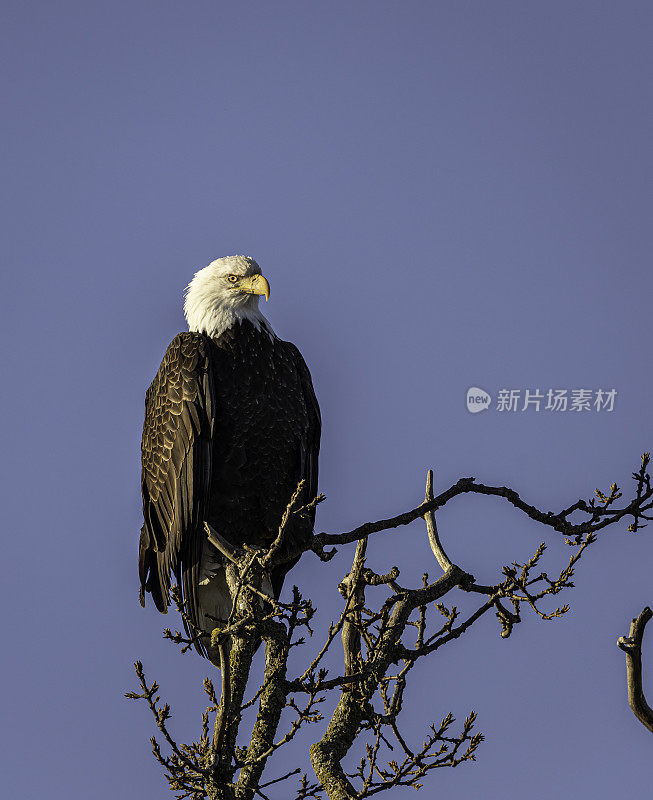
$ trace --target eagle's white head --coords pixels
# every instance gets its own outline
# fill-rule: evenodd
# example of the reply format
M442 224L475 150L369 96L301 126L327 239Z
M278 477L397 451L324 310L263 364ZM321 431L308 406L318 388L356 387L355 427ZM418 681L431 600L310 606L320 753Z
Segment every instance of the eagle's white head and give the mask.
M218 259L196 273L185 291L184 312L190 331L201 332L213 337L218 336L237 323L247 319L258 329L273 335L271 326L258 308L260 294L269 299L269 285L255 260L245 255L234 255Z

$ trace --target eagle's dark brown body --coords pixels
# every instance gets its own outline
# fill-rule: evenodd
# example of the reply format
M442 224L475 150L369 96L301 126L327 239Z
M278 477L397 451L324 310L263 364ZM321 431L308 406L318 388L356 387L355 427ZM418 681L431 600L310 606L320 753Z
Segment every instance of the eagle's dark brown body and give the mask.
M235 545L268 543L276 536L283 513L301 478L305 480L302 504L316 496L320 428L319 410L308 370L297 348L244 320L213 339L202 333L181 333L173 340L147 393L142 445L142 486L145 523L141 535L139 563L142 599L149 590L159 611L167 610L171 570L182 587L192 622L201 625L204 601L198 587L206 572L207 557L216 558L205 539L204 520ZM288 545L311 534L315 515L294 515L286 532ZM289 565L279 566L272 574L272 585L277 596Z
M314 415L317 407L311 400L310 377L300 354L294 346L259 332L246 322L227 331L210 345L216 413L216 423L213 440L213 467L207 520L233 544L244 542L255 544L275 539L283 512L301 477L316 479ZM298 537L309 533L312 525L300 516L294 516L295 532Z

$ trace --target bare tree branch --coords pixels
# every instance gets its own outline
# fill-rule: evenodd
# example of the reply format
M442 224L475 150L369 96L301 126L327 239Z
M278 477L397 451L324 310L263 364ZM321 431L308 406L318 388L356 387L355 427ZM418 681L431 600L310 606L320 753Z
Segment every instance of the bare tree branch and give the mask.
M452 565L452 563L444 551L438 533L434 510L430 508L424 516L426 524L429 541L431 548L441 568L445 573ZM428 504L434 500L433 491L433 471L429 469L427 474L427 478L425 498L425 503Z
M568 537L581 536L591 532L596 532L629 516L635 520L627 529L633 532L645 526L638 520L650 518L644 513L653 509L653 488L646 470L650 460L650 452L644 452L639 472L633 474L637 486L635 499L620 508L611 508L612 503L579 500L558 513L542 511L522 500L517 492L507 487L497 487L476 483L475 478L462 478L455 484L432 500L426 501L413 509L391 518L365 523L345 533L335 534L321 533L315 536L307 548L322 553L327 546L347 544L372 534L409 524L430 511L435 512L455 497L467 493L473 493L501 497L532 519L545 525ZM576 525L568 520L575 511L581 511L590 518ZM290 560L300 553L289 553L285 560ZM597 489L597 496L602 497ZM613 488L619 490L614 483Z
M627 688L629 706L637 718L649 731L653 732L653 710L648 704L644 694L642 680L642 664L641 647L646 626L653 616L651 609L647 605L637 618L632 619L628 637L620 637L617 644L626 654Z

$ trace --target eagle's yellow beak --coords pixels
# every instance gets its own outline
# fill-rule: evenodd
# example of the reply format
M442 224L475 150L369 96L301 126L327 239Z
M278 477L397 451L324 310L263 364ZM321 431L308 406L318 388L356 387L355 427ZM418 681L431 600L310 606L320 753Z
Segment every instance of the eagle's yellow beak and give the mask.
M270 287L266 278L260 274L241 279L237 287L242 291L256 295L260 295L265 296L266 301L269 300L270 292Z

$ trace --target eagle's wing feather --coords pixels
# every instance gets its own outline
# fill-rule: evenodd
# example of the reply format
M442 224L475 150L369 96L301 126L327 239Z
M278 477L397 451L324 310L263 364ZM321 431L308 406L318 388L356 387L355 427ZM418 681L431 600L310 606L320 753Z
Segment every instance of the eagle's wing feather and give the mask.
M174 573L181 588L191 621L197 624L198 614L197 586L203 539L203 524L211 477L211 444L214 422L214 397L207 341L202 334L188 332L177 335L168 348L158 372L146 393L142 448L142 485L144 518L139 551L139 567L142 605L146 589L150 592L159 611L165 612L169 603L170 573Z
M301 442L301 461L302 465L301 476L305 481L301 502L305 504L315 499L318 493L318 467L321 431L321 416L318 402L314 390L310 372L299 350L292 342L282 342L293 362L299 376L306 411L305 432ZM272 570L272 582L275 594L278 598L285 575L297 562L298 558L280 565ZM314 506L309 513L310 526L304 526L304 533L313 531L316 510Z
M306 482L305 497L307 502L315 499L318 493L318 466L321 432L321 415L317 399L314 390L309 370L300 352L296 346L292 345L294 352L297 366L300 376L308 417L308 426L305 443L305 464L303 477ZM315 506L311 511L311 523L314 524L315 514Z

